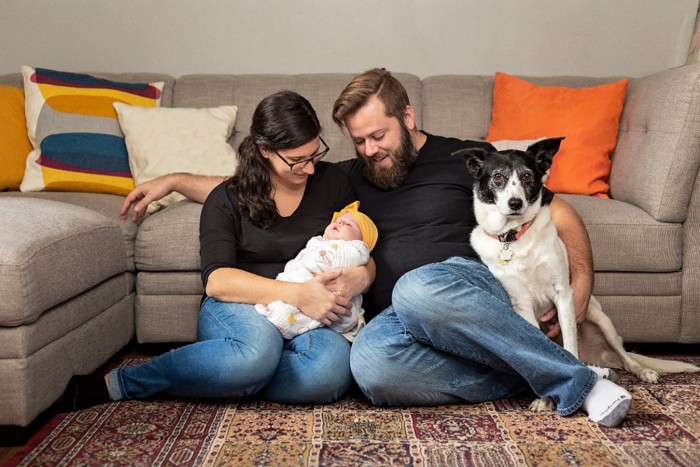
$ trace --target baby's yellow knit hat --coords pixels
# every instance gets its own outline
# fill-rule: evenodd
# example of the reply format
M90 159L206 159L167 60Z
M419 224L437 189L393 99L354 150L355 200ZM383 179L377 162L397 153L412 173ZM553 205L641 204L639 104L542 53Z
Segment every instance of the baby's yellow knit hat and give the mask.
M366 215L358 210L360 204L358 200L344 207L340 212L335 212L331 222L334 222L338 217L347 212L354 216L358 223L363 237L363 241L368 245L370 252L375 247L378 237L378 232L377 228L371 219Z

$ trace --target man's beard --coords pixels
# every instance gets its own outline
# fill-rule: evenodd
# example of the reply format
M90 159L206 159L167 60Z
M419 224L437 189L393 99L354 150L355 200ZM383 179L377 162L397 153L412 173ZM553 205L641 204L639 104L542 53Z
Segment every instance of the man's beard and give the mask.
M407 128L401 127L401 143L398 149L392 152L382 152L370 158L357 154L362 164L362 174L368 181L377 187L382 190L391 190L401 187L408 173L415 163L418 156L418 152L414 145ZM375 166L372 162L383 158L385 156L390 157L393 161L392 167L386 168Z

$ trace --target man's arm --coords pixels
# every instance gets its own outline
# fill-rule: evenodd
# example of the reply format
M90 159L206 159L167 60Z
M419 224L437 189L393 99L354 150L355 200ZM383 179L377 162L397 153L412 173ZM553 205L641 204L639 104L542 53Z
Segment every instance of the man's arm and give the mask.
M151 202L159 200L173 192L177 192L193 201L203 203L213 189L228 177L218 176L206 176L183 173L175 173L162 176L139 185L128 194L120 210L120 217L124 220L133 204L133 222L137 221L145 216L147 207Z
M559 197L555 196L551 203L551 209L552 219L557 229L558 233L566 248L568 256L572 288L576 313L576 321L580 324L584 319L592 292L594 281L591 243L585 225L580 217L571 205ZM559 334L559 327L557 323L546 332L549 338ZM542 322L550 321L555 317L556 311L552 310L541 318Z

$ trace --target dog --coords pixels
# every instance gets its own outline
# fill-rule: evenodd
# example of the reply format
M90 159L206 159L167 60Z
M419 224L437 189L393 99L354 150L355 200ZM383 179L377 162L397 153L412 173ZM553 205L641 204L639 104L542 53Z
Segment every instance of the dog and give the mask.
M561 328L561 345L602 377L615 377L614 372L608 373L607 368L625 369L644 382L657 383L660 374L700 371L699 367L687 363L653 358L625 351L621 337L595 297L591 297L584 321L577 327L573 295L571 287L567 252L552 220L549 203L543 201L546 183L554 156L558 152L563 137L546 139L533 143L524 151L511 149L491 152L481 148L473 148L456 151L454 155L464 157L467 168L474 178L474 212L478 224L471 233L470 243L483 262L503 285L509 296L515 311L536 327L540 327L540 317L555 306ZM553 400L538 399L532 403L531 410L538 411L555 409Z

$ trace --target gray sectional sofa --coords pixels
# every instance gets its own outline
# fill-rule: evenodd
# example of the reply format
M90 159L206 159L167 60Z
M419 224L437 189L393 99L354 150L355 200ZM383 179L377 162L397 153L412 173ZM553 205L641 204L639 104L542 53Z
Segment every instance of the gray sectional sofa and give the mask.
M139 343L186 342L193 341L202 289L199 272L198 224L201 205L184 200L150 216L138 224L119 219L118 210L124 198L115 195L60 192L23 193L3 191L0 195L0 425L26 426L58 398L71 375L94 371L135 337ZM611 199L565 195L583 217L592 240L595 266L595 293L627 342L648 343L700 343L700 65L690 65L630 81L610 177ZM262 97L281 89L293 89L305 95L317 109L330 150L330 161L355 157L350 141L331 121L332 103L353 74L261 75L190 75L177 78L163 75L140 73L100 75L121 81L166 81L162 105L178 107L211 107L234 103L240 109L230 142L235 148L249 127L253 109ZM429 132L469 139L484 139L490 122L493 76L442 75L423 78L397 72L409 93L420 127ZM528 78L537 84L585 87L615 80L583 77ZM22 86L20 73L0 76L0 84Z

